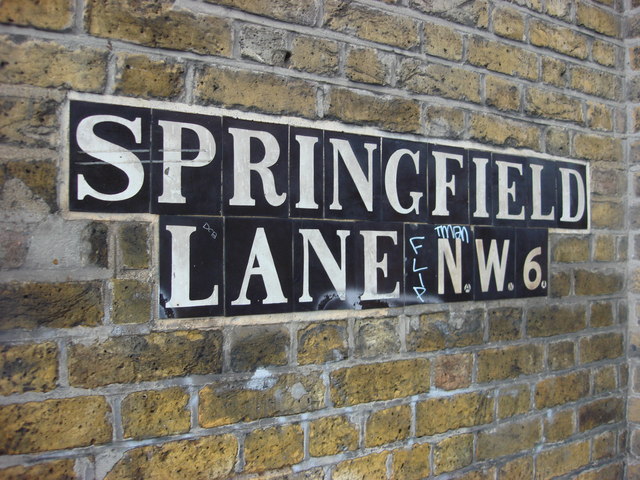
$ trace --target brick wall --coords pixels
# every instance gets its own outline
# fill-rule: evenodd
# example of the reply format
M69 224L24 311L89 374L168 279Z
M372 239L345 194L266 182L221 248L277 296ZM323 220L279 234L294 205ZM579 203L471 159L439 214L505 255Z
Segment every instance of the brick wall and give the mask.
M640 478L640 329L638 325L639 189L640 21L636 0L449 0L268 0L4 0L0 5L0 185L0 365L0 478L104 479L145 478L415 479L430 478L477 480L574 478L603 479ZM157 319L157 220L145 216L81 218L62 209L65 106L70 92L109 94L364 125L436 139L466 140L495 151L538 152L591 163L591 232L550 234L550 296L543 298L373 310L228 319L166 320Z

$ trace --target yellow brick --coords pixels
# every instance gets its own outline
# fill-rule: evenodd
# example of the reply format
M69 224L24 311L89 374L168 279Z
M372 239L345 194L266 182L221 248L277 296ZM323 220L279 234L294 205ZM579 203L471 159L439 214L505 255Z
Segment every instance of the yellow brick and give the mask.
M121 261L125 269L145 269L149 267L150 258L149 257L149 229L147 224L135 222L128 222L121 225L118 230L118 245L121 257Z
M432 398L418 403L416 407L416 436L429 436L464 427L470 427L490 423L493 419L494 400L490 392L471 393L439 398Z
M575 272L575 291L576 295L607 295L619 292L623 288L624 282L624 276L620 272L610 271L601 271L579 270Z
M227 380L215 382L206 386L200 390L199 422L202 427L208 428L235 423L250 421L268 417L296 414L321 408L324 403L324 386L319 373L298 374L292 373L278 376L274 375L261 379L257 385L255 380L231 382Z
M381 55L376 49L370 48L352 48L348 50L345 65L345 74L347 78L355 82L383 85L388 84L391 70L391 65L392 57Z
M624 207L618 202L592 202L591 209L591 218L592 228L617 229L623 227Z
M438 2L418 0L412 0L410 3L411 6L427 14L434 16L443 18L461 24L486 29L488 25L489 11L489 3L485 0L476 0L472 2Z
M587 371L580 371L560 376L547 378L540 381L536 384L535 399L536 408L540 409L547 408L579 400L584 397L589 393L589 375Z
M194 14L183 9L174 9L172 0L141 0L134 2L123 0L90 0L86 8L85 22L89 33L97 36L127 41L151 47L190 51L195 53L226 56L231 56L231 23L226 19Z
M379 446L388 443L405 439L409 436L411 425L411 408L407 405L402 405L377 411L371 413L366 423L365 446L370 447Z
M253 431L248 434L245 440L245 472L258 472L271 469L276 469L295 464L301 461L304 455L303 448L303 431L299 425L286 425L267 428Z
M335 468L332 475L332 480L387 480L386 467L386 461L388 454L384 451L383 453L373 454L340 462Z
M261 0L206 0L207 2L239 9L250 13L268 17L289 22L300 23L306 25L314 25L317 14L317 4L312 0L298 0L293 3L288 0L271 0L267 1Z
M530 479L533 475L533 461L532 457L525 456L506 463L498 469L498 480L525 479Z
M341 0L326 0L324 7L324 26L335 31L352 34L363 39L407 49L415 47L419 44L418 23L411 18L392 14L388 12L370 8L354 3L346 3Z
M498 398L498 416L500 419L525 413L530 409L531 399L530 401L531 391L528 385L520 385L500 390Z
M426 23L424 27L424 52L427 54L452 60L461 60L463 51L463 36L454 29L446 26L435 24Z
M623 398L612 397L597 400L582 406L578 410L578 417L579 431L584 432L606 424L618 423L624 419L625 402Z
M335 118L350 123L373 125L386 130L402 132L419 132L421 128L420 115L420 103L414 100L382 96L348 89L334 88L330 92L329 102L326 113L329 118Z
M419 444L408 448L393 451L392 470L391 480L420 480L430 475L430 458L431 446L428 444Z
M591 304L591 319L590 323L592 327L601 327L610 326L615 323L613 315L613 306L611 302L604 301L602 302L595 302Z
M520 90L517 84L501 77L491 75L486 75L485 84L486 104L501 110L519 110L521 101L520 98Z
M112 438L112 429L109 419L112 412L104 397L88 396L8 405L0 407L0 454L20 454L87 446L108 443Z
M515 46L507 45L477 37L472 37L469 42L467 55L469 63L486 69L531 80L537 80L538 76L537 61L537 56L533 53Z
M207 104L212 103L234 108L255 108L270 113L296 114L312 118L316 116L316 87L306 81L278 76L270 73L262 73L236 70L214 67L205 67L196 74L195 85L196 95L199 101Z
M359 433L358 426L351 422L345 416L332 416L323 418L310 422L309 431L309 455L316 457L339 454L344 451L351 451L357 449L358 445Z
M482 113L472 113L470 120L470 134L473 139L486 143L508 146L531 148L538 151L540 147L540 137L541 133L538 128L529 124Z
M553 260L556 262L566 263L581 262L588 262L590 254L589 248L589 238L573 236L563 236L559 237L553 248Z
M580 339L580 359L581 363L586 363L595 362L606 359L613 359L622 356L624 352L624 336L620 333L605 333Z
M597 39L593 41L592 50L592 55L594 60L598 63L602 65L611 67L615 67L617 63L617 58L619 54L618 49L615 45L608 42Z
M480 75L460 68L436 64L425 64L417 60L409 59L401 64L398 74L398 85L417 93L461 100L465 100L480 103Z
M571 75L570 88L592 95L612 100L620 100L622 89L621 77L610 73L583 67L574 66L571 70Z
M553 119L570 121L580 124L584 124L584 119L582 111L582 102L576 98L534 87L531 87L526 90L525 101L525 112L533 116L539 116Z
M464 131L464 113L461 109L437 106L427 106L426 110L425 127L425 134L435 137L446 138L460 138Z
M147 478L151 479L170 478L180 478L198 480L211 480L227 478L233 471L236 461L238 446L237 439L231 434L223 435L202 437L195 440L182 440L156 445L135 448L126 452L121 460L117 462L105 478L105 480L123 480L135 478Z
M364 358L377 358L397 354L400 349L400 339L398 333L398 317L388 317L386 318L373 318L357 319L354 324L355 348L354 356Z
M0 378L0 395L8 395L33 391L42 392L53 390L56 386L58 375L58 347L53 341L39 344L10 345L0 346L0 370L3 374Z
M445 390L454 390L468 387L471 383L471 379L473 366L473 358L472 354L455 354L451 355L446 355L438 356L434 361L434 381L435 387Z
M116 58L116 66L115 93L146 98L175 98L183 92L185 67L180 64L165 60L154 60L144 55L119 54Z
M592 480L615 479L623 478L624 466L620 463L614 463L606 466L586 471L575 477L575 480ZM633 471L634 466L630 466L627 472L627 477L625 478L632 479L637 478L637 472Z
M548 356L549 368L552 370L558 370L571 367L575 365L575 353L574 348L575 342L571 341L560 341L562 342L551 343L548 347Z
M32 26L38 28L53 30L63 30L71 26L73 18L74 3L70 0L50 0L46 1L32 0L4 0L0 12L0 23L7 23L24 26Z
M430 381L430 365L427 359L416 359L391 362L362 365L336 370L330 374L331 398L335 405L339 407L361 403L405 397L429 391ZM371 378L375 378L375 382L371 382Z
M445 439L437 443L434 447L433 461L434 463L434 472L437 476L442 473L449 472L463 468L473 462L473 434L464 434L463 435L453 436Z
M523 16L518 12L514 8L497 8L493 10L493 25L494 33L500 36L516 40L523 40L524 36L525 26Z
M570 29L541 21L536 20L530 23L530 32L529 32L531 44L541 47L548 48L567 55L582 59L586 58L588 54L588 37Z
M535 307L529 310L529 315L527 327L527 332L530 336L539 337L544 337L567 333L576 332L586 327L586 313L584 307L578 306L570 306L549 305L545 306Z
M465 312L456 318L450 318L449 312L437 312L425 314L411 320L406 340L408 351L426 352L448 348L463 347L482 343L483 321L484 312L478 310Z
M188 432L190 428L189 396L180 386L156 391L151 390L132 393L123 399L121 407L124 438L150 438Z
M542 82L559 87L564 87L567 83L567 76L568 69L566 63L558 59L550 57L544 57L542 60Z
M0 127L0 139L3 143L36 147L55 147L58 141L58 126L57 111L60 103L52 99L27 98L16 96L0 97L0 108L3 113L3 121ZM50 163L40 162L31 162L34 168L26 169L24 160L4 163L5 168L10 169L10 176L21 179L33 191L43 197L42 193L34 190L33 180L37 180L41 187L45 186L46 179L46 189L50 192L46 198L48 202L53 208L57 208L57 199L55 178L56 174L49 167ZM53 197L50 201L49 197Z
M554 155L565 156L569 155L570 149L570 140L568 132L566 129L552 128L547 128L545 136L545 142L546 152Z
M117 324L126 323L144 323L149 321L151 312L151 307L152 289L148 282L141 282L136 280L124 279L113 279L112 302L112 314L111 318L112 322Z
M544 422L544 434L547 442L557 442L567 439L575 433L576 428L573 410L564 410L546 414Z
M298 331L298 363L303 364L322 363L341 360L347 357L347 324L344 322L333 322L311 323Z
M546 11L549 15L567 20L569 20L571 13L571 3L566 2L566 0L547 0L546 5Z
M482 461L516 453L524 450L528 450L534 447L541 439L542 430L540 420L538 419L528 419L515 422L504 424L491 430L484 430L479 433L476 445L476 459Z
M575 135L574 140L574 144L575 154L579 157L591 160L607 162L621 162L623 157L622 149L622 145L619 139L598 135L580 133Z
M581 1L577 6L576 17L578 25L582 25L599 33L614 37L619 37L620 33L620 22L615 14L600 8L593 6Z
M540 453L536 460L536 480L547 480L568 473L581 467L589 463L589 441L583 441L554 448Z
M516 378L522 375L528 375L540 372L544 369L543 353L544 349L542 345L528 344L528 345L504 347L484 350L478 353L477 365L478 371L477 376L479 382L487 382L512 378Z
M288 352L290 341L289 330L279 325L258 325L236 328L230 343L230 367L235 372L254 372L258 367L287 365L288 359Z
M587 102L587 125L593 129L608 131L613 131L613 115L610 108L603 104L595 102Z
M616 452L615 444L616 440L616 432L610 431L598 435L593 439L592 448L592 459L597 460L614 457Z
M338 73L339 47L337 42L320 38L304 36L300 35L295 37L292 44L290 63L291 68L321 75L325 75L332 76ZM291 6L295 4L286 3Z
M4 480L37 480L41 479L52 480L80 480L80 478L74 470L74 460L65 459L41 463L29 467L17 466L0 470L0 477Z

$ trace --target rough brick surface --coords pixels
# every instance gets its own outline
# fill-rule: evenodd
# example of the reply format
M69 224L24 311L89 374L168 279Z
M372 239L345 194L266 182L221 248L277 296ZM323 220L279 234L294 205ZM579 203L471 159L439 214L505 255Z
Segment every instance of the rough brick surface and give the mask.
M125 438L141 438L158 437L187 432L190 428L190 412L188 408L189 396L184 390L178 387L157 391L143 391L133 393L124 398L121 405L123 429Z
M303 435L302 428L298 425L289 425L282 427L273 427L260 430L256 430L250 433L245 440L245 459L246 461L245 470L251 472L257 472L269 469L275 469L294 464L302 460L303 456Z
M309 452L311 456L322 456L338 454L343 451L348 451L355 450L358 446L359 433L358 426L350 421L345 416L336 416L334 417L327 417L316 420L310 423L309 432Z
M428 399L416 405L416 433L420 436L447 432L449 430L455 430L462 427L468 427L490 423L493 418L494 400L490 393L476 393L462 394L450 397Z
M55 461L46 462L27 467L19 466L7 468L0 470L0 478L7 480L35 480L39 479L58 480L80 480L81 477L74 471L74 460L53 460Z

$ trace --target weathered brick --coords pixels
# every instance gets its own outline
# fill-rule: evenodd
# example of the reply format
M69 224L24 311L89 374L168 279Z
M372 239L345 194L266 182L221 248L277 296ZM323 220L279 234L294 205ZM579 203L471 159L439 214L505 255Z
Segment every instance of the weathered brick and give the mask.
M488 314L489 330L489 341L499 341L514 340L520 338L520 333L522 322L522 309L518 308L497 308L489 310Z
M118 235L119 247L121 254L121 260L124 267L128 269L144 269L149 267L149 233L147 224L141 223L125 223L120 226Z
M57 170L55 163L50 161L10 160L3 162L2 169L0 166L0 177L4 177L0 182L0 188L5 187L12 181L17 181L25 189L36 204L36 209L44 214L58 211L57 194L58 189L56 184ZM14 201L26 212L30 208L18 197L14 197ZM44 132L49 131L47 126L36 127ZM12 194L8 192L9 188L4 188L6 196L10 199ZM26 251L29 245L26 238L23 247ZM27 113L37 115L37 111ZM15 128L20 128L20 124L15 124ZM18 218L16 223L23 223ZM33 121L37 124L38 120Z
M364 441L366 447L373 447L405 439L409 436L411 425L411 409L409 405L402 405L373 412L369 415L366 424L366 431Z
M530 148L536 150L540 150L540 140L541 132L538 128L529 124L483 113L471 113L469 133L472 138L481 142L500 145L509 146Z
M8 395L33 391L40 392L46 392L56 388L58 377L58 349L56 343L52 342L35 344L11 345L0 346L0 370L2 374L0 378L0 395Z
M620 33L620 21L615 14L605 10L583 2L579 2L577 6L576 15L576 19L578 24L602 34L614 37L619 37Z
M471 383L471 379L473 367L473 356L470 354L455 354L451 355L446 355L438 356L434 361L434 383L436 388L447 390L454 390L468 387Z
M333 322L311 323L300 329L297 334L298 342L298 354L297 352L298 363L302 365L317 363L323 363L345 359L348 354L347 326L345 321L337 321Z
M250 432L245 439L245 472L258 472L271 469L276 469L295 464L301 461L304 455L303 448L303 432L300 425L288 425L271 427Z
M538 20L535 20L530 23L529 35L531 44L537 46L551 49L555 51L581 59L585 59L588 54L588 37L570 29Z
M354 329L355 345L355 352L356 356L365 358L376 357L378 358L399 352L400 348L400 339L397 326L398 320L396 316L391 318L377 319L359 319L355 321Z
M40 479L55 480L80 480L81 477L74 471L74 460L68 459L57 460L41 463L31 466L16 466L0 470L0 477L4 480L36 480Z
M542 429L540 419L533 418L505 424L490 430L484 430L479 433L476 446L476 459L482 461L516 453L521 451L530 449L540 442L542 435Z
M337 464L332 474L332 480L387 480L386 463L388 455L387 451L381 453L366 455L366 456L344 461Z
M568 156L570 151L570 138L568 132L563 129L553 128L551 127L546 130L545 139L545 151L548 153L561 156Z
M307 25L314 25L318 11L316 3L312 0L300 0L293 3L287 0L271 0L267 2L260 0L206 0L207 2L239 9L254 14L285 21Z
M58 141L58 126L57 113L60 103L52 99L26 98L15 96L2 96L0 100L1 117L0 128L0 141L7 144L35 147L54 147ZM15 178L24 179L25 161L15 161L3 165L6 171L13 165L18 164L21 170L17 170L14 166L11 172L7 171L5 175L10 174ZM43 184L43 180L48 180L48 191L55 190L55 168L50 168L48 174L53 176L41 178L39 183ZM43 171L50 163L30 161L29 164L33 166L31 170L32 177L39 168Z
M510 110L517 111L520 109L521 99L520 91L518 84L500 77L491 75L487 75L485 81L485 86L486 104L495 108L506 111Z
M546 378L540 381L536 384L535 397L535 402L536 408L540 409L547 408L576 401L588 395L589 391L589 373L586 371L579 371L560 376Z
M624 206L617 202L608 202L603 201L599 202L592 202L591 207L591 222L593 228L603 228L618 229L622 227L624 219Z
M591 194L597 196L620 196L626 193L626 186L627 177L626 173L620 170L609 168L598 168L594 165L591 169ZM603 165L603 167L607 167L609 165Z
M21 228L6 228L0 232L0 269L13 269L20 268L25 262L29 247L29 234Z
M359 430L358 426L350 421L344 416L335 416L331 417L326 417L310 422L309 427L309 455L316 457L339 454L344 451L352 451L358 449Z
M548 356L549 368L552 370L559 370L571 367L575 365L575 350L574 348L575 342L571 341L562 341L560 342L552 343L548 345Z
M450 20L457 23L469 26L474 26L485 29L488 27L489 7L487 0L477 0L473 2L469 2L462 0L455 0L444 2L435 2L428 0L410 0L409 5L425 13Z
M188 432L190 428L189 396L180 386L161 390L150 390L137 392L130 394L124 398L121 405L122 419L122 424L125 438L150 438Z
M624 466L620 463L614 463L580 473L579 475L574 478L577 480L590 480L613 479L623 478ZM637 472L633 473L631 467L627 472L629 479L637 477Z
M420 480L430 475L430 458L431 446L428 444L418 444L408 448L393 451L391 480Z
M593 258L594 261L602 261L606 262L615 261L615 237L611 235L598 235L595 239Z
M524 37L525 28L525 24L523 16L517 10L507 7L495 8L492 13L493 23L493 30L495 34L503 37L521 41Z
M582 111L582 104L579 99L562 94L548 91L540 88L531 87L526 90L525 101L525 112L533 116L539 116L553 119L570 121L580 124L584 124L584 119Z
M197 15L182 9L174 9L172 0L142 0L135 2L120 0L92 0L88 3L85 17L86 27L89 33L96 36L127 41L151 47L189 51L202 54L231 56L231 29L229 20L203 15Z
M546 5L546 13L552 16L566 20L570 20L571 10L571 4L566 2L565 0L547 0Z
M299 374L292 373L279 376L273 375L254 375L251 379L233 382L228 380L220 381L207 385L200 391L199 422L202 427L206 428L269 417L295 414L318 409L324 405L324 386L319 373Z
M528 479L533 477L533 458L526 456L508 462L501 466L498 471L498 480L521 479Z
M104 480L122 480L134 478L187 478L197 480L210 480L227 478L233 471L238 450L238 443L236 438L230 434L223 435L202 437L194 440L183 440L168 442L163 444L140 447L127 451L106 476Z
M474 65L498 72L531 80L537 80L538 76L537 61L537 55L515 46L508 45L478 37L473 37L469 40L467 56L469 62Z
M629 397L628 401L627 412L627 420L631 422L638 423L640 422L640 398L636 397ZM637 391L636 387L633 389ZM637 376L637 370L636 373Z
M576 295L606 295L619 292L623 287L624 281L623 276L620 272L610 271L579 270L575 272L575 291Z
M606 359L610 359L617 358L623 355L624 351L624 336L620 333L604 333L580 339L580 359L581 363L587 363L594 362Z
M107 268L109 263L109 253L108 226L104 223L95 221L88 224L84 232L84 236L89 244L88 260L90 264L94 265L101 268Z
M350 123L372 125L391 131L418 133L421 128L419 102L413 100L382 96L349 89L333 88L330 93L326 113L328 118L335 118Z
M137 280L121 279L113 279L113 290L112 321L117 324L128 323L143 323L149 321L151 306L151 285L147 282L141 282Z
M257 368L262 366L285 365L288 360L289 342L290 344L288 329L278 326L251 326L235 331L231 341L231 351L230 355L231 369L236 372L253 371Z
M593 327L601 327L610 326L614 324L613 310L613 306L611 302L604 301L600 302L593 302L591 305L591 314L590 325Z
M528 385L518 385L509 388L501 389L498 395L498 417L502 419L520 414L526 413L530 408L530 403L531 391Z
M424 30L424 53L435 56L452 60L461 60L463 52L463 36L454 29L450 27L431 23L425 23Z
M457 313L453 319L448 312L439 312L424 314L417 318L411 318L406 338L407 350L412 351L422 352L474 345L482 342L483 320L483 312L478 310Z
M464 427L470 427L489 423L493 420L494 400L491 392L473 392L447 397L433 398L417 403L416 408L416 436L429 436Z
M579 133L574 136L574 148L576 156L590 160L609 162L622 162L622 146L619 139L597 135Z
M441 106L427 106L425 110L425 134L433 137L446 138L461 138L463 134L465 126L464 112L460 109Z
M114 337L97 343L72 345L69 349L69 378L72 385L90 388L113 383L130 383L197 374L220 373L221 367L222 334L218 331L191 331L160 332L146 335Z
M536 459L536 480L545 480L557 477L577 469L589 463L589 441L581 441L575 443L557 447L541 452Z
M428 392L430 385L430 362L425 359L415 359L390 362L369 364L339 369L330 374L331 398L336 407L381 400L386 400L414 395L420 393ZM375 378L375 383L370 380Z
M6 23L23 26L30 26L50 30L64 30L72 26L74 5L71 0L51 0L44 2L36 0L5 0L0 11L0 23Z
M433 457L434 471L435 475L460 469L472 463L473 459L473 434L463 434L461 435L453 436L440 441L434 447Z
M257 62L282 67L287 65L290 57L290 52L287 46L287 41L286 32L278 29L250 24L245 24L239 30L237 34L240 53L241 57Z
M565 263L580 262L586 262L589 260L590 254L589 238L582 236L562 236L558 238L553 247L553 261Z
M100 282L65 282L63 283L12 283L0 285L0 329L23 328L31 329L39 327L60 328L69 328L79 326L97 326L103 318L102 291Z
M547 442L556 442L565 440L574 434L576 429L574 411L572 410L561 410L547 413L544 422L544 435Z
M209 104L211 103L234 108L255 108L269 113L284 114L295 114L311 118L316 117L316 87L307 81L289 78L268 73L253 72L214 67L204 67L196 73L195 84L195 95L200 103Z
M574 66L571 70L571 76L570 87L585 93L601 97L612 100L616 100L621 98L622 85L620 77L610 73L591 69L587 67L582 67Z
M393 67L393 56L382 53L372 48L365 48L356 47L348 49L345 63L345 74L347 78L355 82L383 85L388 85L390 80L391 71Z
M619 422L624 419L624 399L620 398L612 397L594 401L588 404L581 406L578 411L579 425L579 431L584 432L602 425Z
M492 467L490 468L485 468L477 470L473 470L461 475L456 476L454 480L494 480L496 475L496 470Z
M344 33L349 33L363 39L407 49L416 48L419 43L418 23L412 18L392 14L388 12L370 8L354 3L337 0L325 0L323 25L332 30Z
M0 36L0 62L4 65L0 71L0 82L12 84L27 84L42 87L71 89L80 91L97 92L102 90L106 81L107 57L106 52L95 49L84 47L73 49L54 42L33 39L27 40L17 37Z
M109 419L111 411L104 397L93 396L48 400L41 402L32 402L0 406L0 454L21 454L63 449L101 444L111 441L112 429Z
M398 86L405 88L417 93L461 100L465 100L480 103L480 75L460 68L437 64L426 64L416 59L409 59L401 63L398 74Z
M290 67L294 69L322 75L332 76L338 74L339 60L339 46L337 42L325 39L300 35L295 37L292 42L290 62Z
M542 65L541 76L544 83L550 84L559 87L564 87L567 83L567 77L568 69L566 63L558 59L550 57L544 57L542 60Z
M527 324L527 332L530 336L537 337L544 337L579 331L586 327L586 313L584 307L580 306L573 306L547 305L531 308L529 312Z
M478 353L477 365L478 371L477 376L479 382L487 382L512 378L516 378L522 375L528 375L540 372L544 367L544 360L543 355L544 347L541 345L530 344L526 345L504 347L484 350Z
M592 459L597 460L614 457L616 449L615 447L616 439L616 435L614 431L607 432L604 432L594 438L592 445Z
M154 60L144 55L119 54L116 58L116 66L115 93L146 98L163 98L170 99L179 96L184 88L184 81L185 67L181 64L166 60Z
M619 48L613 44L605 41L594 39L592 46L592 58L598 63L605 66L614 67L618 64Z

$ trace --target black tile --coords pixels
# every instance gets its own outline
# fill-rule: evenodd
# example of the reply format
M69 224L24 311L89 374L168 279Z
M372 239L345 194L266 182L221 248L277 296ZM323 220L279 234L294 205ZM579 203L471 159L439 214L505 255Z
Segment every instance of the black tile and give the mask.
M236 315L291 312L293 308L292 287L292 224L289 220L275 219L225 218L225 257L226 315L231 316Z
M380 198L380 138L376 137L325 131L324 139L325 159L325 217L333 219L368 220L378 220L380 215L379 208Z
M382 138L382 145L382 220L391 221L426 222L428 218L427 205L427 168L428 144L395 139Z
M185 318L224 315L223 250L223 242L224 234L222 217L202 217L160 216L159 238L160 275L159 298L160 305L159 312L161 318Z
M574 229L586 229L588 225L589 214L588 189L586 171L586 166L582 164L565 162L557 162L557 198L558 220L557 225L559 228Z
M529 201L527 197L527 185L525 181L526 165L527 161L525 157L500 154L494 154L492 160L492 188L494 219L493 224L497 226L526 226L526 205Z
M288 183L288 125L264 123L223 117L223 124L223 211L225 215L287 217L289 212Z
M515 256L516 242L515 229L506 227L483 227L479 226L474 228L474 282L474 300L488 300L515 297Z
M355 307L360 292L355 293L358 262L356 256L362 254L362 249L356 249L356 243L362 243L356 231L354 222L323 221L303 220L293 222L293 232L294 264L293 283L294 311L351 309Z
M492 164L491 159L493 155L489 152L473 150L468 152L469 158L469 200L470 222L473 225L493 225L493 213Z
M290 207L291 217L304 218L322 218L324 214L324 158L323 131L296 127L291 127L290 132Z
M556 191L557 169L555 162L536 158L528 158L525 179L528 195L526 204L527 216L528 220L527 225L533 227L553 227L557 224L558 210L556 203L557 196Z
M152 110L152 164L153 174L151 206L152 213L167 214L221 215L221 190L222 152L221 117L201 115L161 110Z
M516 296L520 298L525 297L546 296L548 291L548 232L546 228L530 228L524 229L516 228Z
M468 153L465 149L430 144L428 162L428 195L429 221L434 224L469 224L469 182Z
M419 224L405 224L405 304L452 302L471 300L473 296L473 267L472 236L469 226L438 226Z
M151 114L150 109L88 102L70 101L69 138L69 207L71 211L129 213L145 213L149 211L150 189L150 124Z

